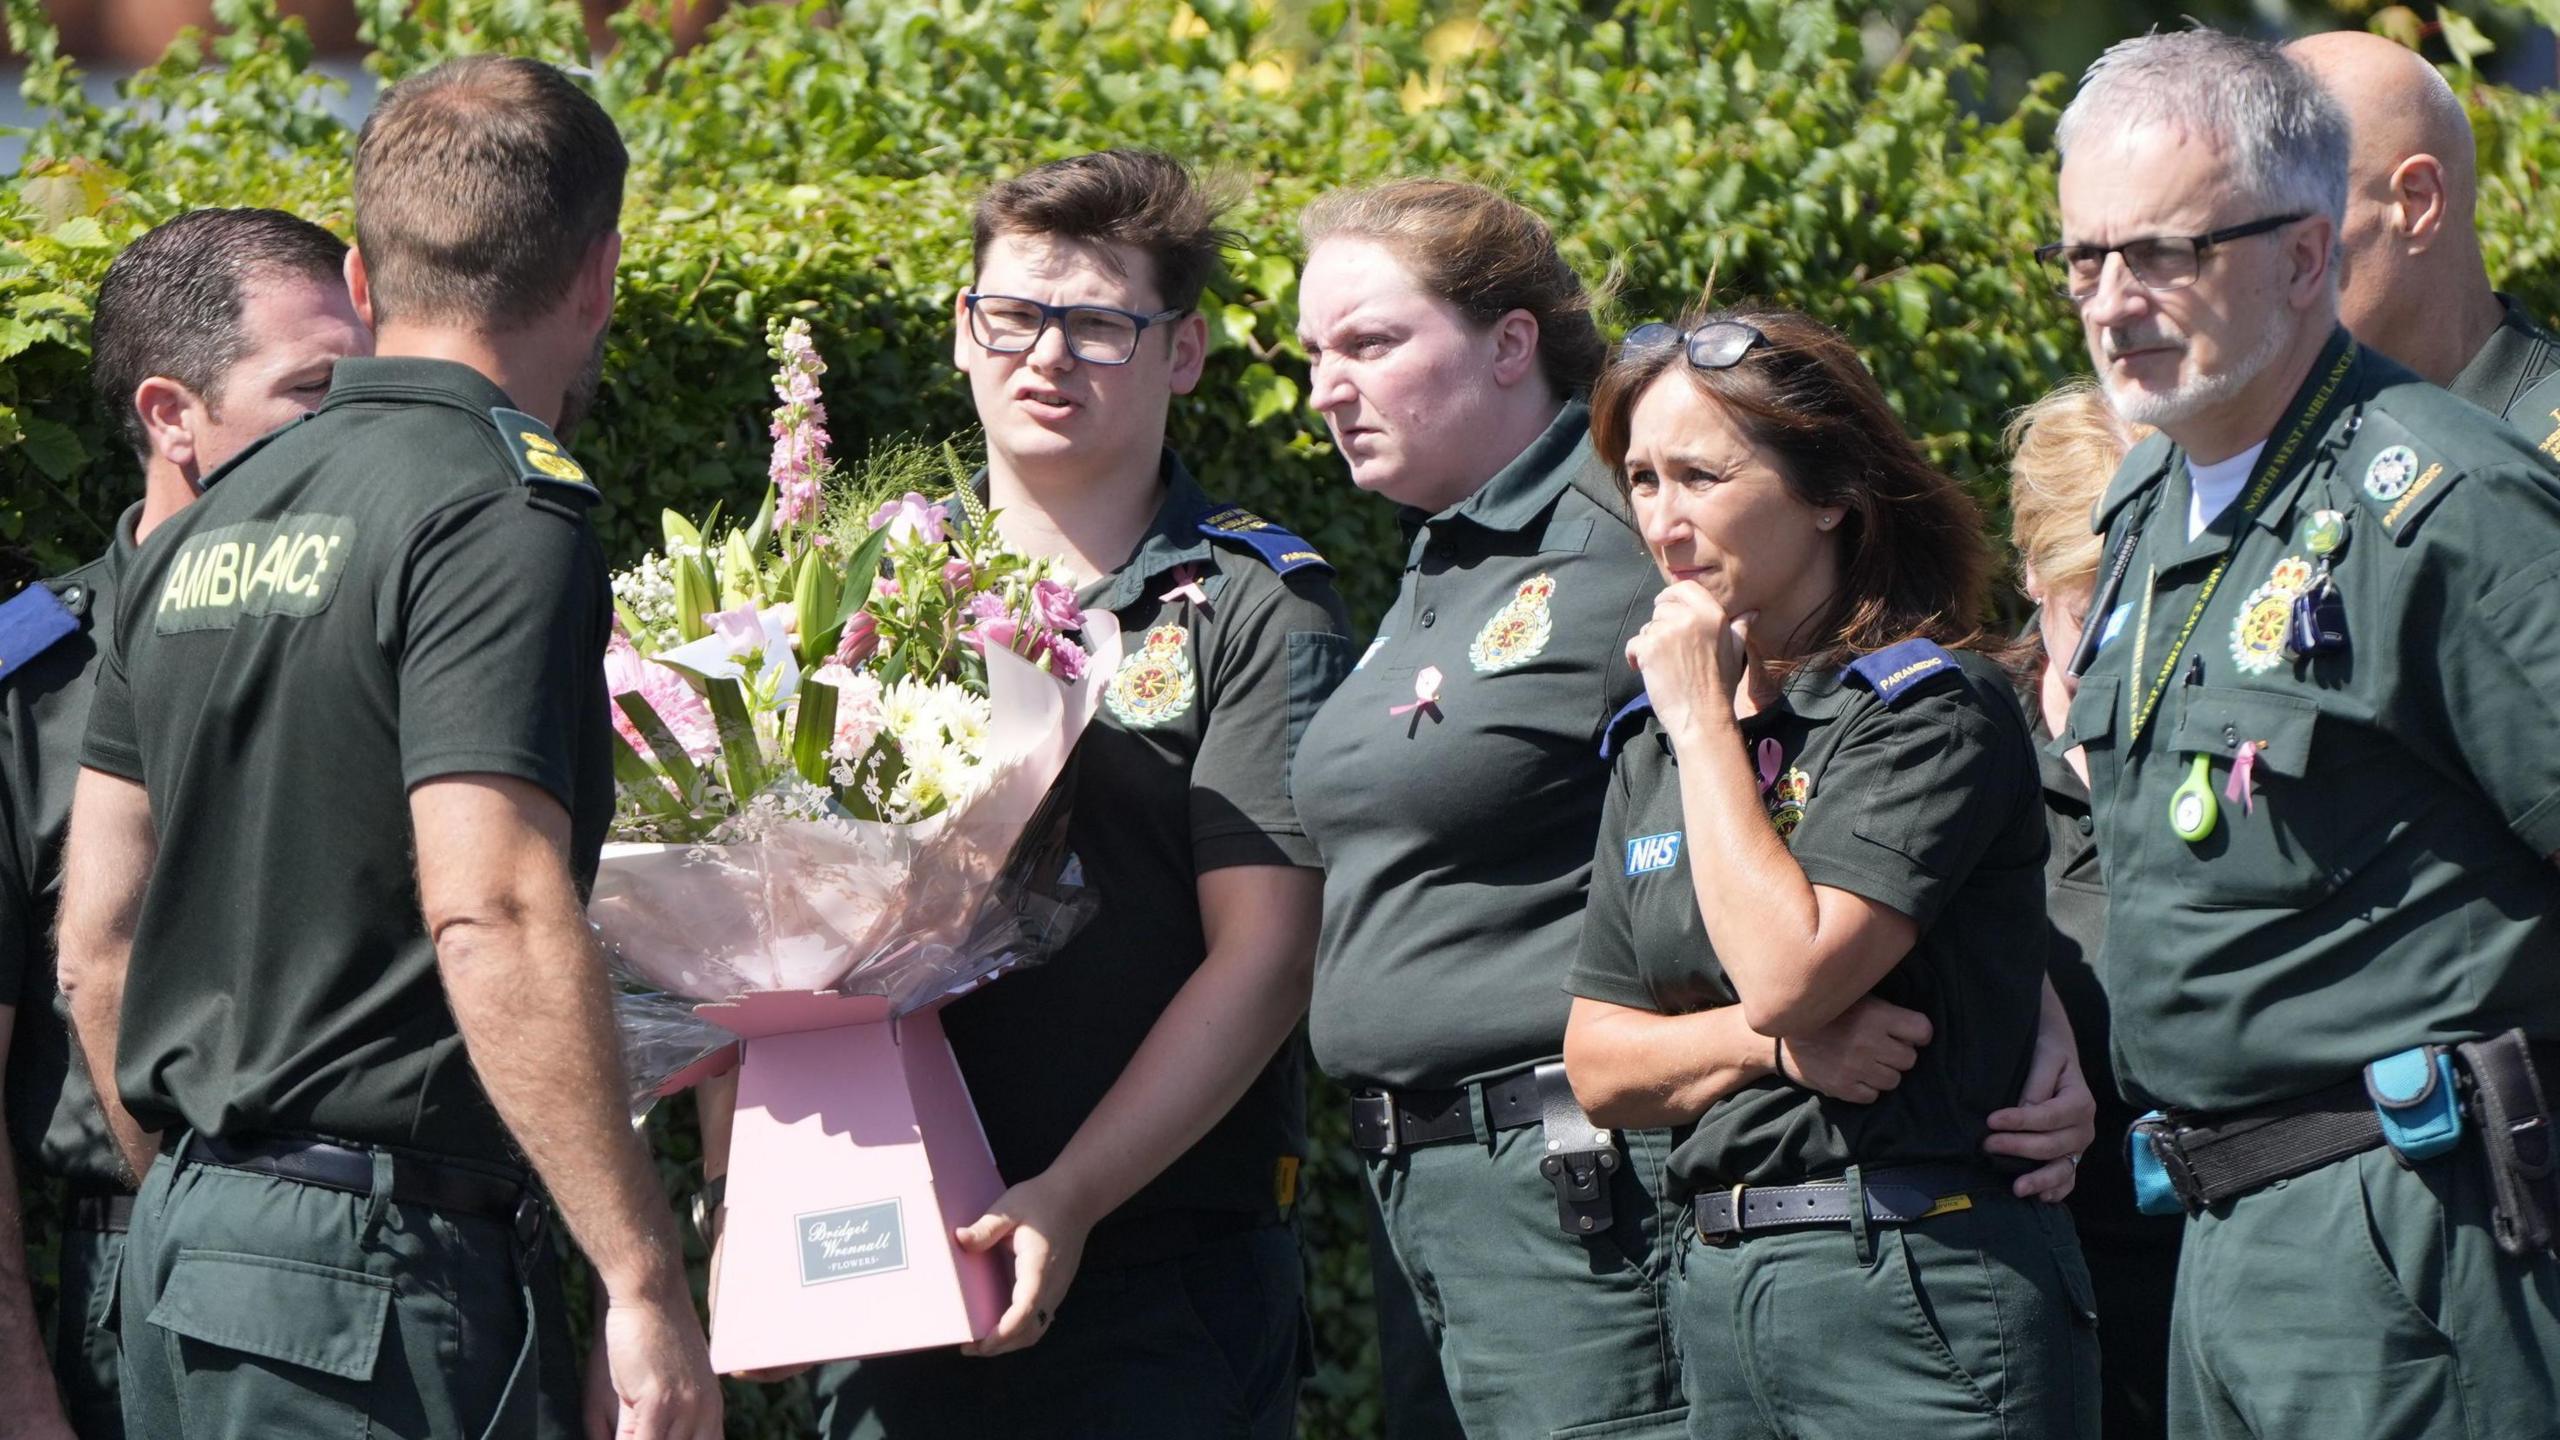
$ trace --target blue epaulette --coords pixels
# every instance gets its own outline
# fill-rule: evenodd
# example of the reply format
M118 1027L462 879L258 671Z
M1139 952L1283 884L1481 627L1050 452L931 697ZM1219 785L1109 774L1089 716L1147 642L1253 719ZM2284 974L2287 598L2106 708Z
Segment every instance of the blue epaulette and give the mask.
M1605 759L1612 758L1622 747L1623 738L1638 729L1652 710L1649 693L1640 692L1612 715L1603 727L1599 749L1600 756Z
M1920 684L1936 676L1962 673L1954 655L1939 644L1924 638L1912 638L1856 659L1847 666L1848 671L1864 681L1888 707L1896 706Z
M80 615L44 582L29 583L20 593L0 605L0 681L4 679L81 627Z
M1313 565L1330 571L1333 567L1305 539L1242 508L1220 504L1194 522L1202 534L1243 545L1257 554L1278 573L1284 575Z

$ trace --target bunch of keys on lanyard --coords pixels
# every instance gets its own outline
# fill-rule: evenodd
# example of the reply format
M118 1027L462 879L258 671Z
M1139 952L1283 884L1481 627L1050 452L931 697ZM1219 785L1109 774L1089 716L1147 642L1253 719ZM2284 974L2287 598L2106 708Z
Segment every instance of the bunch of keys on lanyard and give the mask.
M2284 649L2289 658L2297 661L2317 655L2347 653L2349 644L2343 598L2332 575L2332 559L2345 542L2346 517L2338 510L2317 510L2306 532L2306 546L2318 559L2318 567L2312 578L2290 604Z

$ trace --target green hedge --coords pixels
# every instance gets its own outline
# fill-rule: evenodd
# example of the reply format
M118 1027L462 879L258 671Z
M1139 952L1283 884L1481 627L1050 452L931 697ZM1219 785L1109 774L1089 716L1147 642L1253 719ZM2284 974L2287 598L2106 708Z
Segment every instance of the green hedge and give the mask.
M625 15L592 77L634 154L620 305L601 404L574 448L611 497L599 519L618 554L640 549L661 506L752 505L765 469L765 320L783 311L809 314L830 367L828 405L841 448L965 427L968 396L948 365L949 294L966 266L966 206L983 183L1033 162L1107 144L1152 143L1192 157L1231 184L1247 246L1212 289L1214 352L1201 392L1176 407L1175 438L1212 488L1300 527L1339 563L1356 613L1374 616L1391 591L1398 551L1389 507L1354 495L1300 396L1303 360L1293 340L1296 208L1327 186L1408 173L1454 173L1493 181L1554 221L1586 274L1616 276L1615 324L1672 314L1706 291L1796 303L1850 333L1934 456L1997 504L1997 432L2007 411L2082 364L2071 316L2032 276L2026 251L2052 232L2049 135L2064 82L2048 76L2008 115L1971 114L1963 97L1989 93L1978 55L1932 12L1887 55L1866 52L1856 11L1830 0L1634 0L1614 6L1488 0L1474 20L1445 20L1420 1L925 0L829 4L733 9L701 47L678 55L659 24ZM4 0L30 99L53 116L0 201L0 591L93 553L137 483L85 387L88 299L115 249L148 226L196 205L278 204L347 232L347 131L328 116L302 31L259 0L222 0L222 37L185 39L109 108L85 104L33 0ZM1310 1436L1375 1434L1374 1370L1356 1192L1333 1096L1323 1092L1307 1216L1322 1368L1304 1408ZM2560 311L2560 230L2532 202L2560 166L2560 125L2547 98L2477 88L2458 75L2481 126L2482 226L2502 279L2544 315ZM574 6L544 0L359 0L374 72L393 79L452 53L500 48L570 62L586 54ZM737 1435L798 1433L795 1389L739 1389Z

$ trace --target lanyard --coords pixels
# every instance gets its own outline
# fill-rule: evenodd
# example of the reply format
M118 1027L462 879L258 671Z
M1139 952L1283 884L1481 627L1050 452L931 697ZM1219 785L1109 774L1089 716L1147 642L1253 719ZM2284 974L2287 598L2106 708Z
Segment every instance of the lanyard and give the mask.
M2278 484L2287 476L2294 453L2319 421L2358 356L2358 346L2349 343L2280 446L2268 454L2239 508L2240 520L2222 554L2204 580L2186 618L2146 691L2133 701L2127 747L2137 743L2164 694L2204 612L2248 532L2249 523ZM2133 672L2138 682L2142 671L2141 646L2147 638L2147 623L2157 575L2155 566L2146 577L2141 620L2146 623L2137 635Z

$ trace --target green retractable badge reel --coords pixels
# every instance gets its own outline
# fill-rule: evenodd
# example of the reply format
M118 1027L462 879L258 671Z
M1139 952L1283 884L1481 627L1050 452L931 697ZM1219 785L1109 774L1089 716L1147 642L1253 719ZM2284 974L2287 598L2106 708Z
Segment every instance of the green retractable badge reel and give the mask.
M2192 757L2190 771L2185 781L2177 787L2170 798L2169 817L2172 830L2182 840L2191 844L2201 842L2212 833L2218 820L2218 802L2211 787L2210 756L2200 753Z

